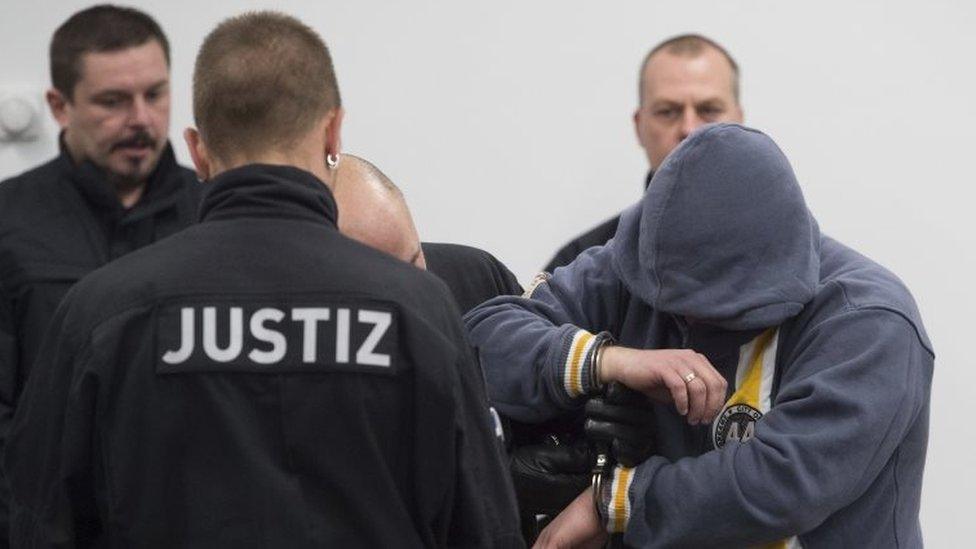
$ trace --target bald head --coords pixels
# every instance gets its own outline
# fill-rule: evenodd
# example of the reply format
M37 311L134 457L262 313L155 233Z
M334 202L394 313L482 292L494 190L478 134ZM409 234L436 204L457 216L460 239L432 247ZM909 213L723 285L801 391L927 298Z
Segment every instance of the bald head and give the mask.
M348 237L422 268L426 268L418 233L403 195L390 179L371 163L353 155L343 154L338 166L333 193L339 208L339 230Z

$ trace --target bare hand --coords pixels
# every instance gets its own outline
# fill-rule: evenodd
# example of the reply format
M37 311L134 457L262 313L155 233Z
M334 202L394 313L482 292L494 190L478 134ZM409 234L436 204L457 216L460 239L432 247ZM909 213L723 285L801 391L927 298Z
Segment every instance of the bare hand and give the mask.
M711 422L725 403L727 382L703 355L687 349L644 350L612 346L606 348L603 352L600 376L604 383L618 381L626 386L644 393L658 402L673 403L680 415L687 415L688 424L694 425Z
M602 525L593 503L592 487L584 491L543 530L534 544L532 549L554 549L573 548L596 549L603 547L607 538L607 533Z

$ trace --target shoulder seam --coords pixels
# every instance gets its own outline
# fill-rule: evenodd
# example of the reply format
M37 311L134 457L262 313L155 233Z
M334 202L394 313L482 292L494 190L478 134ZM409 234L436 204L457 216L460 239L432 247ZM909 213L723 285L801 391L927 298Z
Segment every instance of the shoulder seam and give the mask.
M842 313L831 316L810 327L810 331L818 330L824 324L845 315L861 312L878 311L883 311L899 317L903 320L911 327L915 334L920 346L934 359L935 357L934 351L930 346L926 344L919 329L916 325L914 321L903 312L895 308L882 304L868 304L854 307L849 303Z
M925 349L928 354L934 358L935 354L930 345L926 344L919 328L916 323L910 316L900 309L886 303L878 302L869 302L861 304L855 304L850 297L844 284L836 280L831 280L825 285L834 285L840 290L844 298L845 306L845 313L850 312L876 310L883 310L894 314L904 319L912 328L921 346ZM830 319L826 319L811 328L815 329Z

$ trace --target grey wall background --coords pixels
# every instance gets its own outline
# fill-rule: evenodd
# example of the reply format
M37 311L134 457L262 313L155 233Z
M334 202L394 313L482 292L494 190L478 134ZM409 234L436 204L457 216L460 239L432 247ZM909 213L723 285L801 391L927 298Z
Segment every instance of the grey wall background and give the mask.
M823 230L896 271L914 292L937 350L928 462L921 520L930 547L964 545L976 481L973 465L976 375L970 344L976 309L972 162L976 154L976 74L976 4L962 1L862 2L705 1L699 2L472 2L288 1L275 3L240 1L131 1L159 18L173 46L173 135L178 158L189 161L179 132L190 123L190 75L197 46L218 20L246 9L272 7L291 12L318 29L332 48L347 113L343 148L373 160L405 190L424 239L472 244L492 251L526 282L568 238L610 216L638 198L646 165L631 128L638 62L649 47L663 38L687 31L702 32L726 45L743 67L743 102L748 123L772 134L790 158ZM49 83L46 51L52 31L71 13L89 2L3 0L0 26L0 89L23 86L40 94ZM31 144L0 144L0 178L11 176L55 154L57 130L47 113L41 139Z

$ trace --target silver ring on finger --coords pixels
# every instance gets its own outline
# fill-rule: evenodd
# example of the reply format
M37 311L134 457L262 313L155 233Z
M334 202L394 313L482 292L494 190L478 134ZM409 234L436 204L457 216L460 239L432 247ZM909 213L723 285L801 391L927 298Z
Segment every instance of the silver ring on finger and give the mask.
M683 379L686 384L689 384L696 379L697 379L697 375L693 372L691 372L684 376Z

